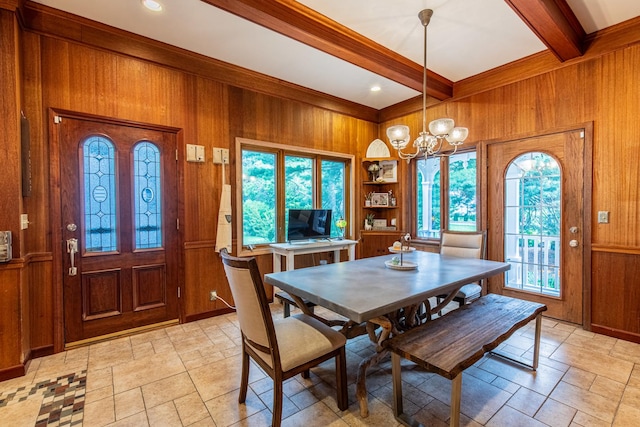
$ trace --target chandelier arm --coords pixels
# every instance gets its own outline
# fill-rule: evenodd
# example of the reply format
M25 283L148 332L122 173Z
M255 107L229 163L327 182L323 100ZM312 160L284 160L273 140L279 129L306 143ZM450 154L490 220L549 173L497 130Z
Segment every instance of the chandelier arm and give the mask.
M457 152L457 149L458 145L455 145L453 151L449 153L437 153L433 154L433 157L441 158L444 157L449 157L453 155Z
M445 138L437 138L437 139L439 143L437 149L431 149L429 154L431 155L435 155L435 154L440 152L443 144L443 139Z
M408 154L401 151L401 149L398 149L397 152L400 159L407 160L408 164L409 162L409 161L417 156L419 152L419 149L417 149L415 153L408 153Z

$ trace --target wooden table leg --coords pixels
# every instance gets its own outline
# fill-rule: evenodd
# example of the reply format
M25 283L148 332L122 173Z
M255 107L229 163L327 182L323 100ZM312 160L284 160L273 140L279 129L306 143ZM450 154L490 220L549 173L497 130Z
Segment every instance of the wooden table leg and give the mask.
M365 359L360 363L357 377L356 388L356 395L360 405L360 412L362 417L365 418L368 416L368 405L366 385L366 372L369 367L377 365L383 358L387 356L389 352L383 348L383 342L388 339L392 332L398 333L394 329L393 324L387 317L377 317L367 322L367 331L370 339L376 346L376 353L370 357ZM378 336L375 335L375 331L376 325L381 326L382 330Z
M359 402L360 408L360 414L363 419L369 416L368 408L368 403L366 385L366 372L369 367L377 365L377 364L390 353L386 350L378 352L372 356L365 359L360 363L356 383L356 396Z
M293 294L289 294L291 297L296 303L296 304L300 309L303 313L311 316L314 317L314 314L312 310L307 306L302 298L298 296Z

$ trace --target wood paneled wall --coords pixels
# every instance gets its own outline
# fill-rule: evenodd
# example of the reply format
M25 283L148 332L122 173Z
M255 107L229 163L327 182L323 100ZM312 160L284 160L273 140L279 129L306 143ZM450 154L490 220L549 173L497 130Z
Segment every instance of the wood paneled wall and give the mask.
M593 279L594 284L593 289L592 330L601 333L633 341L640 342L640 281L638 273L640 269L640 250L627 253L608 250L594 250L592 259Z

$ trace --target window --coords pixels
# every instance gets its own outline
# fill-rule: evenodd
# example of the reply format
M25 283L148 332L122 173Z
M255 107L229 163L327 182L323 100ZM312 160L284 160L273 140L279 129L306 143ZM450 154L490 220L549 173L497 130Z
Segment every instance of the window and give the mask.
M346 218L348 210L348 171L353 157L341 158L341 154L306 150L302 152L296 152L285 146L255 141L245 145L240 138L242 164L241 215L242 227L241 246L252 246L286 241L286 224L289 209L332 209L332 219L331 236L338 236L342 234L334 223L341 218Z
M285 158L285 205L287 209L308 209L313 208L313 169L314 163L313 159L309 158L287 155Z
M459 153L445 157L430 157L421 159L416 162L417 179L416 194L417 215L416 220L416 236L420 238L433 239L439 239L441 229L445 228L450 230L463 231L477 231L477 216L476 212L477 196L477 180L476 157L475 151Z
M558 162L551 156L538 152L531 152L518 157L509 165L505 179L505 220L504 224L505 260L511 264L511 268L506 274L506 286L552 296L560 297L560 254L561 174Z
M322 209L332 209L333 222L331 232L331 236L342 236L342 231L336 226L336 222L340 219L346 219L347 217L345 206L346 198L346 166L344 161L326 160L321 160L321 173Z
M246 149L242 149L242 215L243 245L254 245L276 242L276 154L271 152L263 152Z

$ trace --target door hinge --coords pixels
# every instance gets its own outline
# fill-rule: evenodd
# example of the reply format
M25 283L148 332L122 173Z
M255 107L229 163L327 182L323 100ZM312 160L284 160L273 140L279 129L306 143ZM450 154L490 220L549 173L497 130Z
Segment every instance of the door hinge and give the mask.
M584 139L585 135L584 131L580 131L580 138Z
M176 149L175 152L175 158L177 162L179 160L178 155L178 149Z
M176 229L179 230L179 225L180 227L179 220L179 219L176 219Z
M180 298L181 296L181 289L179 286L177 289L177 297Z
M62 118L63 117L55 115L57 116L54 116L53 120L55 124L60 124L62 122Z

